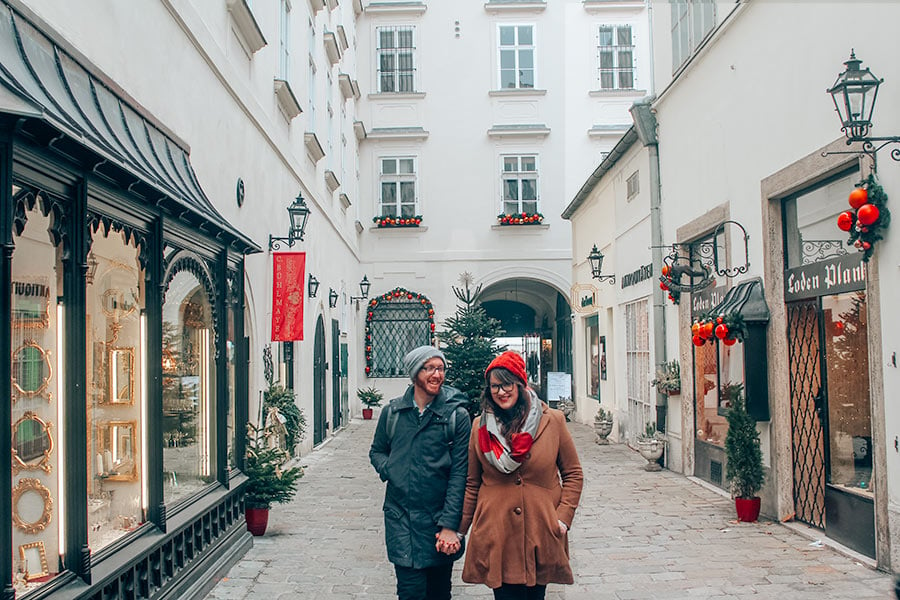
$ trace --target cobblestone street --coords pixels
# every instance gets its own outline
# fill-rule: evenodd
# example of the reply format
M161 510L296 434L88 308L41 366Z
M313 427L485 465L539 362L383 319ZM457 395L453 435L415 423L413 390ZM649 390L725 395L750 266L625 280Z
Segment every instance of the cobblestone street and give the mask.
M648 473L641 469L644 459L624 445L597 446L590 427L570 422L585 472L584 492L570 537L575 586L549 585L547 597L554 600L707 599L728 600L770 598L789 600L893 599L891 576L865 565L861 560L838 552L778 522L736 523L732 500L681 475L667 471ZM273 507L266 536L254 538L254 547L209 593L208 600L395 598L393 569L384 551L381 506L384 488L367 459L375 421L354 420L327 443L301 460L307 469L294 502ZM461 583L459 561L454 578L454 598L492 598L489 588Z

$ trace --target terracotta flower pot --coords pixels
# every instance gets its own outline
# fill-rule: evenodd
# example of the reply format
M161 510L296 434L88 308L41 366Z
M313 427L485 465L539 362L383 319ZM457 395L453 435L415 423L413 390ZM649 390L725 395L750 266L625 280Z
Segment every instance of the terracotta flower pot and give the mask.
M363 417L366 421L372 419L373 415L373 409L371 408L363 408L362 411Z
M248 531L254 536L262 536L266 531L269 513L269 508L253 508L247 507L245 510L245 517Z
M759 497L745 498L736 497L735 500L735 504L738 520L742 522L753 522L757 521L760 512L761 500Z

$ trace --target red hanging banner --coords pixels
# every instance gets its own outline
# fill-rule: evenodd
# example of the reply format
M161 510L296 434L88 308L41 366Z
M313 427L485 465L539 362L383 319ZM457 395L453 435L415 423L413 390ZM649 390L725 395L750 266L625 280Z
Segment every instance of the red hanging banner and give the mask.
M305 252L297 253L273 253L273 295L272 318L272 341L303 341L303 310L305 271Z

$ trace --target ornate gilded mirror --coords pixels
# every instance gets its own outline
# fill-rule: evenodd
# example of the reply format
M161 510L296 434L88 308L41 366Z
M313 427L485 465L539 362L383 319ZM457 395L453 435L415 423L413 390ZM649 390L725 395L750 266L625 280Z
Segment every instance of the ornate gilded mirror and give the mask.
M12 469L14 474L22 470L34 470L43 469L47 474L51 472L50 456L53 450L53 441L50 430L51 425L38 417L34 412L28 411L13 425L12 434Z
M98 448L101 459L97 461L99 466L102 463L104 477L110 480L125 481L133 481L137 479L136 447L137 441L137 421L109 421L98 423L97 435L99 444Z
M49 575L49 569L47 561L44 543L43 540L20 545L19 550L20 558L25 570L27 580L31 581Z
M21 478L12 490L12 513L13 525L27 534L34 534L44 530L51 523L53 503L50 490L37 479L31 478Z
M135 371L134 367L135 355L134 348L114 348L109 349L108 366L109 393L106 400L110 404L134 404L134 382Z
M32 397L46 394L52 374L49 353L40 346L33 340L28 339L12 352L12 385L14 390L13 401L19 396ZM47 393L47 401L51 400L51 394Z
M135 269L126 265L118 263L113 263L112 267L103 273L99 279L100 298L102 312L113 321L117 321L135 313L139 307L140 299L137 284L138 275Z

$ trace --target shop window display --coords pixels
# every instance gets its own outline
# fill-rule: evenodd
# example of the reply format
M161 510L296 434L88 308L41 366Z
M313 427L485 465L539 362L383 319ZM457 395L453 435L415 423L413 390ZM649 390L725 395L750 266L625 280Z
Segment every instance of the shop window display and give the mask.
M102 227L92 233L91 260L97 266L86 286L87 369L89 376L87 468L88 480L88 540L91 551L95 553L139 526L144 520L142 452L141 436L143 431L145 402L141 366L145 351L145 339L141 324L144 305L144 277L138 258L139 248L119 231L105 231Z
M52 200L13 186L13 194L25 199L24 225L14 238L15 247L12 258L11 383L12 467L11 494L13 557L16 592L21 594L42 586L60 571L60 482L64 476L60 471L58 442L62 419L60 401L58 329L60 314L53 299L61 297L61 266L56 248L52 241L52 218L43 215Z
M185 268L176 268L167 281L163 312L163 439L164 501L168 503L187 497L199 491L213 480L214 471L210 452L215 446L215 359L213 322L208 283L197 276L205 271L196 259L174 259Z

